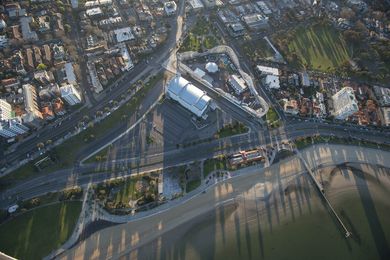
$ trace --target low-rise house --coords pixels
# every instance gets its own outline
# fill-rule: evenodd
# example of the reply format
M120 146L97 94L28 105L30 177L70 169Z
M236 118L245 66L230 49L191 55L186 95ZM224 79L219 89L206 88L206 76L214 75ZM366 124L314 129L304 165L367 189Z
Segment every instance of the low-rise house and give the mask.
M19 25L14 25L10 27L11 29L13 39L20 40L22 39L22 36L19 30Z
M299 113L298 102L296 100L292 99L290 100L284 99L284 112L289 114L296 115Z
M20 20L20 24L22 32L23 38L24 40L29 41L36 41L38 40L38 36L36 32L32 31L30 24L33 20L34 19L30 16L25 16L27 17L21 17Z
M19 3L15 2L12 3L9 3L5 5L5 8L7 12L9 17L11 18L15 18L19 17L24 16L27 14L26 9L21 9Z
M264 1L258 1L257 0L256 5L259 7L263 14L268 15L272 14L272 11Z
M390 106L390 89L377 86L374 86L374 92L377 99L380 105L385 106Z
M53 100L52 104L54 113L58 116L62 116L62 115L66 114L66 109L65 111L63 100L62 102L61 98L57 98Z
M128 50L127 50L126 46L123 46L120 51L121 57L123 61L123 65L124 64L122 68L123 71L129 71L134 68L134 65L129 54Z
M243 16L242 19L243 21L250 30L266 29L269 26L268 23L269 18L261 14L257 13L258 14L251 14Z
M280 88L280 84L279 77L274 75L266 75L263 80L263 82L268 88L273 89L278 89Z
M8 39L6 35L0 35L0 49L6 48L8 45Z
M55 13L54 18L55 21L54 26L54 31L63 31L64 29L62 15L61 13Z
M192 10L197 11L198 11L204 8L204 6L202 2L200 1L202 0L189 0L189 3L192 8Z
M43 85L46 85L54 81L54 77L52 72L50 71L42 70L38 70L34 72L34 79L39 83Z
M40 99L45 101L49 101L56 97L60 96L60 92L59 87L57 83L50 83L40 88L39 95Z
M6 29L7 27L7 26L6 22L2 19L0 19L0 31L2 31Z
M235 37L243 36L245 33L245 29L243 25L239 22L235 22L237 23L232 23L227 25L228 31L230 35L230 36Z
M51 120L55 118L55 116L50 103L47 103L43 105L41 111L43 118L43 119L47 120Z
M20 50L16 52L15 52L13 56L10 59L12 66L19 75L24 75L27 73L25 69L23 63L24 65L24 59L21 51Z
M54 44L52 48L53 54L53 58L58 61L59 60L63 60L65 56L65 50L63 46L62 45Z
M300 73L301 81L301 85L304 87L309 87L311 85L310 80L309 74L305 71L305 72Z
M167 16L170 16L175 14L177 9L177 6L175 2L173 1L168 1L170 2L165 2L164 5L164 10Z
M383 116L383 120L382 125L389 126L390 126L390 107L384 107L380 109L382 110L381 111Z
M43 63L42 56L42 54L40 48L36 46L33 47L33 48L35 60L36 64L38 65Z
M127 41L134 40L135 38L130 27L124 27L126 28L122 28L114 30L114 33L116 37L116 41L119 43Z
M12 89L16 89L20 86L20 82L18 78L14 77L15 78L10 78L1 80L1 86L7 91L11 91Z
M63 71L64 69L65 76L64 80L68 82L69 84L76 85L77 83L76 74L75 76L74 68L72 63L68 62L69 63L65 63L64 66Z
M33 53L32 49L31 48L27 48L26 51L26 58L27 64L26 64L28 69L31 70L35 68L34 64Z
M39 32L43 33L49 31L50 29L50 22L49 17L45 15L46 16L39 16L37 20L38 20L38 24L39 28L38 27Z
M91 17L89 18L94 18L102 16L103 13L100 7L96 7L94 8L88 9L85 11L87 16Z
M46 64L50 64L52 60L52 55L50 46L48 44L44 44L46 45L43 45L44 55L44 60Z
M117 17L110 17L106 19L103 19L99 21L99 25L100 27L116 25L121 24L123 22L121 17L119 16Z
M234 89L235 93L239 95L247 89L247 86L245 80L244 80L240 77L236 75L231 75L228 80L228 84Z

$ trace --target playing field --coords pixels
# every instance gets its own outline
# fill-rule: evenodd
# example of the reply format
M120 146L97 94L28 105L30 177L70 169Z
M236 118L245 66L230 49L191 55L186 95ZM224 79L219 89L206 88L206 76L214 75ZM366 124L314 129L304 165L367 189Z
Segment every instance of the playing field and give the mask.
M318 24L307 28L301 27L297 29L294 36L288 45L288 49L289 53L287 57L290 63L296 64L302 67L306 67L312 69L324 71L330 70L339 67L344 62L349 60L349 52L345 41L340 33L330 25L324 25ZM298 56L294 57L293 53L294 53Z
M41 259L55 249L65 242L72 233L81 210L81 202L65 202L39 208L23 214L1 225L0 226L0 251L5 253L18 259Z

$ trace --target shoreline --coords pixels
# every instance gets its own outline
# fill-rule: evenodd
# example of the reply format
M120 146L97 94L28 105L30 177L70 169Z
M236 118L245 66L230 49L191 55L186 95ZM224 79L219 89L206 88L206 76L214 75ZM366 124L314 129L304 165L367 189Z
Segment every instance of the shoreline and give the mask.
M196 218L201 214L208 211L204 204L208 204L208 209L215 210L215 205L209 201L213 202L220 201L229 197L237 197L246 188L251 188L254 184L253 180L261 181L265 182L267 177L272 177L275 182L280 182L280 176L287 176L291 172L290 178L294 179L302 167L296 160L296 158L289 158L267 168L254 173L227 180L210 188L207 194L214 192L214 195L204 199L204 194L199 196L191 201L189 201L161 214L161 216L151 216L147 221L137 220L101 230L93 234L85 240L78 243L72 249L59 256L65 259L66 255L76 257L76 256L87 255L91 258L98 258L102 255L113 257L122 255L127 253L138 245L147 243L154 240L149 236L152 232L155 239L167 232L165 231L176 227L181 224ZM382 151L376 150L376 160L374 160L373 153L371 148L362 149L361 147L358 149L341 147L344 149L351 149L361 155L365 151L364 157L355 156L358 162L362 158L369 158L370 163L383 164L390 164L390 160L384 158L390 158L390 153L386 152L383 156ZM340 146L328 145L324 146L318 146L307 149L301 152L306 155L311 151L307 150L315 150L312 154L317 154L326 155L321 161L327 161L330 157L329 151L330 147L341 148ZM110 240L115 240L119 246L106 248L105 242L99 239L99 243L96 242L97 237L103 238L107 235ZM342 157L337 160L333 160L337 163L348 158L353 161L351 156L344 156L348 154L345 150ZM115 233L129 234L122 238ZM194 205L200 206L197 210L190 208ZM179 216L181 216L181 221L172 221ZM279 177L275 177L273 171L279 172ZM183 208L189 209L183 212ZM178 210L178 214L172 214ZM133 229L134 226L139 228ZM123 245L127 245L126 249Z

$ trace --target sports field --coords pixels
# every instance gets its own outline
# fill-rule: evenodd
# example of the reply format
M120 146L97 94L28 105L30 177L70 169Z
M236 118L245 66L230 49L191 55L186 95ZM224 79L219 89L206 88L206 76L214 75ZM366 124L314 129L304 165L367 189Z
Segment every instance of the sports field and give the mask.
M331 25L316 24L309 27L308 28L300 27L296 30L291 40L288 44L288 53L286 57L290 63L295 64L299 66L317 70L326 71L334 69L338 67L348 60L350 56L347 45L341 34Z

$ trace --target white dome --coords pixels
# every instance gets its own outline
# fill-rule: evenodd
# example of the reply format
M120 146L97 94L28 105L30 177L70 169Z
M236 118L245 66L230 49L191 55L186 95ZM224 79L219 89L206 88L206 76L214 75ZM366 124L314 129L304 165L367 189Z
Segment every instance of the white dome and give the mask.
M208 62L205 67L206 70L210 73L214 73L218 71L218 67L216 63L212 62Z

